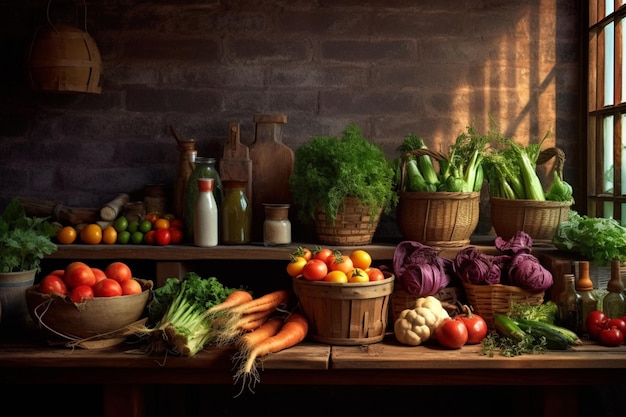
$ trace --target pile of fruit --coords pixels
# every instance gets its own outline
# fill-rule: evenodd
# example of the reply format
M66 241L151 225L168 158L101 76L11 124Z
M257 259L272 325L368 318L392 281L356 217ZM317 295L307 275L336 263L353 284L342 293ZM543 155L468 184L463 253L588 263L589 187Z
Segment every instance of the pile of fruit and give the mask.
M104 270L92 267L83 262L73 261L64 269L55 270L43 277L39 284L39 292L46 294L67 295L76 303L96 297L113 297L125 295L137 294L143 291L141 284L132 275L132 271L128 265L119 261L111 262Z
M360 249L354 250L348 255L343 254L338 250L327 248L317 247L313 250L303 247L298 247L290 256L290 261L286 268L287 273L294 278L300 278L312 281L321 281L343 283L358 283L383 280L387 279L380 268L371 266L372 262L371 256L367 251Z
M70 244L79 242L86 244L143 244L164 246L181 243L183 239L183 221L171 214L161 215L151 213L138 220L129 220L123 215L119 216L113 223L103 226L98 223L94 223L78 226L63 226L57 232L56 239L59 244Z

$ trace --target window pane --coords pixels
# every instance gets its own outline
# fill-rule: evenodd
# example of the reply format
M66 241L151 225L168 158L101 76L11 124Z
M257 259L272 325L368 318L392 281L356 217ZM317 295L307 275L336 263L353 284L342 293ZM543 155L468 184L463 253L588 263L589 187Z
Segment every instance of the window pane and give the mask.
M611 202L604 202L603 205L603 213L602 217L605 218L613 218L613 203Z
M613 193L613 116L608 116L603 119L603 130L604 134L603 141L604 152L603 157L604 177L602 193Z
M613 13L614 9L614 0L605 0L605 16L607 16L612 13Z
M614 26L612 22L604 28L605 51L604 68L604 106L614 104Z

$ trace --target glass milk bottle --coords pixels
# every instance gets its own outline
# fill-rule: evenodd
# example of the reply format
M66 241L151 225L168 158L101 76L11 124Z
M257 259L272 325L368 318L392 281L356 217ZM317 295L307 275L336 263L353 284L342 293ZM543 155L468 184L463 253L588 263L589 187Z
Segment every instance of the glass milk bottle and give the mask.
M218 242L218 208L213 193L214 179L210 178L197 178L198 193L194 207L194 217L193 221L194 233L194 245L201 247L210 247L217 246Z

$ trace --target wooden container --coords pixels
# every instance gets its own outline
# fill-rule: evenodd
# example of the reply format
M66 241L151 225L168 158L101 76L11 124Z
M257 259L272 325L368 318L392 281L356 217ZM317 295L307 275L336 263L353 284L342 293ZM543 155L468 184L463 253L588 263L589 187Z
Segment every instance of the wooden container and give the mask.
M496 313L503 314L507 314L510 310L511 303L514 301L520 304L539 305L543 303L545 292L529 292L519 287L500 284L488 285L475 285L463 282L468 304L472 307L474 312L484 318L490 330L494 330L494 325L493 318Z
M337 283L321 281L310 281L300 278L293 278L293 287L302 310L309 323L309 331L308 336L312 339L319 342L338 345L358 345L375 343L382 341L387 329L389 304L394 285L395 275L385 272L386 280L362 283Z
M416 241L426 245L437 247L460 247L469 244L471 235L478 225L479 217L480 192L399 192L399 201L397 211L397 222L400 230L406 239Z
M137 321L144 315L145 309L151 295L152 281L139 279L143 289L143 293L114 297L96 297L80 303L75 303L67 296L63 296L44 294L38 291L39 284L26 288L26 301L31 317L37 326L41 328L51 344L62 342L79 342L84 340L107 339L114 333ZM121 343L125 338L111 338L112 344Z
M524 231L533 238L533 241L544 241L550 243L560 223L569 219L569 213L572 202L544 201L521 199L511 199L490 197L491 213L491 221L497 235L501 237L505 240L509 240L519 231Z
M379 223L382 210L378 210L374 216L369 206L363 206L355 197L346 197L337 214L334 222L331 222L326 213L321 210L317 210L315 216L315 227L317 237L320 243L327 245L341 245L354 246L371 244L375 232Z
M37 30L30 46L26 64L31 88L36 91L57 92L101 93L102 85L102 65L100 53L94 40L86 31L70 26L62 25L50 26Z

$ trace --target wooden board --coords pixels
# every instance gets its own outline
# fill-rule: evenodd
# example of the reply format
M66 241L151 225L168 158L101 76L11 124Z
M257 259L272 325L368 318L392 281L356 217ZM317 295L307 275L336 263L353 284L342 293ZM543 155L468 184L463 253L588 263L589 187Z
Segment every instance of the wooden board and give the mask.
M219 163L219 169L220 177L222 181L234 180L247 182L246 195L251 202L252 198L252 161L250 158L250 152L248 147L240 142L240 124L233 121L229 123L229 136L228 143L224 146L223 155Z
M253 164L252 187L252 209L253 213L252 236L253 241L263 241L262 231L264 218L263 203L292 203L288 182L294 166L294 152L290 147L282 143L282 126L287 123L287 116L282 114L257 114L254 118L256 125L255 141L250 145L250 158Z

